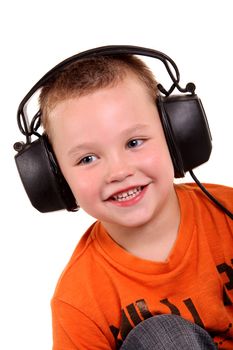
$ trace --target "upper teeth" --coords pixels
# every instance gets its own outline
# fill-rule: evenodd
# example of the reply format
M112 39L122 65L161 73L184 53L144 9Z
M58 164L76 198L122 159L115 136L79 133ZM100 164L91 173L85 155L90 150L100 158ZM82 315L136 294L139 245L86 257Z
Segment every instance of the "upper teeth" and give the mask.
M120 193L116 195L113 196L114 199L120 201L124 201L134 197L140 192L141 192L142 188L141 187L137 187L133 189L128 190L130 191Z

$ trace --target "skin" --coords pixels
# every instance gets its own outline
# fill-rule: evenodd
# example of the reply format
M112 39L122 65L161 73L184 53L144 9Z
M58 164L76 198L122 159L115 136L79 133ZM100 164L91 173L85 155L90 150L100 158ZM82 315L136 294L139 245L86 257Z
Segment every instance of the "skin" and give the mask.
M173 184L174 172L158 113L156 106L143 84L135 77L129 74L123 81L112 87L104 88L83 96L59 102L51 112L49 121L51 130L52 144L62 171L73 193L79 204L88 214L101 221L108 233L118 244L131 253L141 258L158 261L166 260L176 240L179 225L180 213L178 201ZM125 197L128 191L129 195L123 200L118 197Z

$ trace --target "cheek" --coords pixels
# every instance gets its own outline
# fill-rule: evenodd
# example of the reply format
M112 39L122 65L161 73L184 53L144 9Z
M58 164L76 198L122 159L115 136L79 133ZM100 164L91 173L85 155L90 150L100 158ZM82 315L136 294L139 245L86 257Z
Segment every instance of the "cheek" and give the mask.
M162 147L154 146L148 153L141 157L140 162L147 171L148 174L152 176L154 175L157 176L168 176L173 178L174 176L174 171L173 164L171 160L170 154L166 146L161 148Z
M81 207L84 206L84 203L93 203L94 197L95 199L99 192L99 182L97 178L97 176L93 176L93 175L90 171L87 175L87 172L86 172L75 170L73 171L69 171L66 177L66 174L64 174L67 181L76 199Z

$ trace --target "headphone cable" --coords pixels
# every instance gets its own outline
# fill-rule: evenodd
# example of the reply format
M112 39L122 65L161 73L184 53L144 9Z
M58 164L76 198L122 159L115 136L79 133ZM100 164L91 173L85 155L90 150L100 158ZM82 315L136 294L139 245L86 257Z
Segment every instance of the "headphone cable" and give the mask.
M233 220L233 213L231 212L226 208L212 195L207 190L201 183L194 174L192 170L189 171L189 172L194 181L195 181L200 188L210 200L214 202L221 210Z

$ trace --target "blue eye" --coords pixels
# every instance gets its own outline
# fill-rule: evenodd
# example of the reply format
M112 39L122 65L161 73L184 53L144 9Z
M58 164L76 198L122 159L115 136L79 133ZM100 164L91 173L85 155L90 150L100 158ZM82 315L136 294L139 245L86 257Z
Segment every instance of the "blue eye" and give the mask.
M129 141L127 145L129 149L130 148L135 148L139 146L143 143L143 140L139 139L133 139Z
M91 163L97 159L97 157L93 155L89 155L84 157L77 163L83 165L87 165Z

